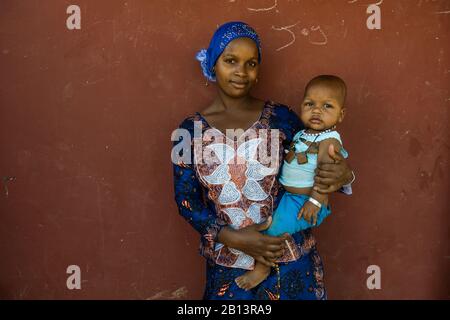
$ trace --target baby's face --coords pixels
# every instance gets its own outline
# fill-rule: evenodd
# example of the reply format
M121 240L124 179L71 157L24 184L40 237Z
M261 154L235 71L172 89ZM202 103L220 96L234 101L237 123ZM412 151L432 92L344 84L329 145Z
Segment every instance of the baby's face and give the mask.
M340 90L332 86L321 84L314 84L308 88L301 106L301 119L307 129L308 128L314 132L319 132L330 128L343 120L345 110L343 104L344 99Z

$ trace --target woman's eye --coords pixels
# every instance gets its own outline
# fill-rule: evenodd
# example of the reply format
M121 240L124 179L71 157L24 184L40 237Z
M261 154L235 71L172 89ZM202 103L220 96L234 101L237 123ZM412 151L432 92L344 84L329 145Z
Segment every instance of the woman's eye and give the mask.
M252 67L256 67L257 64L254 62L249 62L249 65Z
M236 63L235 62L235 60L233 59L228 59L224 61L227 63L232 64Z

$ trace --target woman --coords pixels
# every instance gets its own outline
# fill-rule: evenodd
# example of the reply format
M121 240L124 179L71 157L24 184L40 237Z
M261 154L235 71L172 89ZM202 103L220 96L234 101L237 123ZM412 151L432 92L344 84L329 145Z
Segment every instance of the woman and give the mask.
M180 213L201 235L200 253L207 259L207 282L203 299L326 299L322 263L315 246L315 241L310 229L291 235L273 237L260 233L270 226L272 213L284 191L276 180L284 152L291 142L293 135L303 127L297 115L288 107L268 101L263 101L252 96L250 92L257 82L261 53L259 37L251 27L241 22L229 22L217 29L207 50L201 50L197 56L207 80L217 82L217 96L208 108L185 119L179 127L185 132L181 141L183 160L174 161L175 197ZM352 179L352 173L342 156L329 150L334 163L324 164L316 175L319 191L329 193L337 190ZM253 268L255 260L274 268L268 278L256 287L248 291L239 288L234 280ZM271 150L270 155L256 151Z

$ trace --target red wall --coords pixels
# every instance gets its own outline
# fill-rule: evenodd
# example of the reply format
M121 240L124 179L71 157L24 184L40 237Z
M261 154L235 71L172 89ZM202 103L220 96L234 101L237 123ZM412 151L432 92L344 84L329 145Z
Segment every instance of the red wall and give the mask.
M263 65L256 95L294 106L299 104L305 82L318 73L333 73L342 76L348 84L347 116L340 130L357 176L353 196L334 195L333 214L316 232L325 267L325 278L330 299L448 299L450 274L448 189L449 185L449 60L450 2L445 0L385 0L381 5L381 30L369 30L366 26L368 0L301 1L275 0L119 1L29 1L3 0L0 4L0 87L1 124L0 129L0 172L3 183L0 192L0 299L78 299L82 298L127 299L152 299L201 298L204 281L204 261L197 253L199 237L178 214L173 200L170 133L185 116L206 106L214 95L214 86L207 87L194 56L197 50L206 46L217 25L230 20L245 20L257 29L263 40ZM78 4L81 9L81 30L68 30L66 24L68 4ZM82 290L68 290L66 268L74 264L81 268ZM378 265L381 269L381 290L369 290L366 286L368 265ZM290 30L296 37L292 45L277 51L292 40L291 32L276 29L294 24Z

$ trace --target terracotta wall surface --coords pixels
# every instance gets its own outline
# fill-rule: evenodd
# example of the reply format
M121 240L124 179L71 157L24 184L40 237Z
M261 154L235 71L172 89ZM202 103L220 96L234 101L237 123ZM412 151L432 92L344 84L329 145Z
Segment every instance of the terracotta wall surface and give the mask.
M115 1L1 0L0 5L0 173L2 180L0 192L0 299L201 299L204 281L204 259L198 255L199 236L178 214L173 198L170 135L184 117L207 106L215 94L214 86L207 87L194 56L197 50L206 46L217 25L232 20L245 20L259 32L263 42L263 65L255 95L296 107L300 101L305 83L316 74L329 73L341 75L348 84L347 116L340 130L357 176L352 197L337 194L332 197L333 214L315 231L325 267L325 281L330 299L449 299L450 273L449 231L449 64L450 2L446 0L386 0L381 3L381 30L371 30L366 27L367 7L376 0L311 0L307 1L271 0L129 0ZM66 8L73 3L81 9L81 29L68 30ZM81 290L69 290L66 285L69 265L78 265L81 271ZM381 271L381 289L369 290L366 285L369 265L378 265Z

